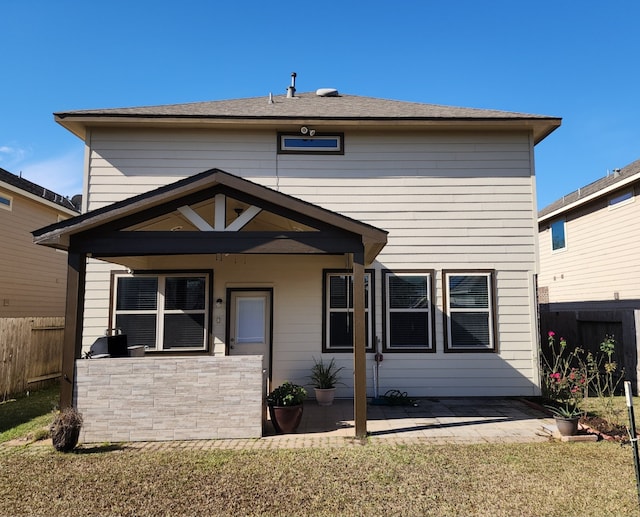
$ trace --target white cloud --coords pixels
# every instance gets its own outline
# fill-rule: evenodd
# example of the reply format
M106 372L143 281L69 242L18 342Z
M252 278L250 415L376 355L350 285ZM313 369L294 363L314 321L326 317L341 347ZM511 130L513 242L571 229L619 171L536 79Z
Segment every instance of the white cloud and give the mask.
M54 156L38 162L22 163L19 169L23 178L64 196L72 197L73 195L82 193L84 153L83 147L79 146L78 150L73 150L59 156ZM14 171L10 171L17 175L18 173Z
M9 145L0 145L0 166L11 172L11 168L16 164L23 160L28 154L27 150L17 147Z

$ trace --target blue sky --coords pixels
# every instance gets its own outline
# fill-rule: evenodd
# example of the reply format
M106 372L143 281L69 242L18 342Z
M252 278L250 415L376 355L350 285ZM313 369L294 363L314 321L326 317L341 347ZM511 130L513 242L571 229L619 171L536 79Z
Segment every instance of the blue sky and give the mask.
M535 148L539 208L566 194L640 158L640 87L638 83L640 43L637 33L640 5L636 0L583 1L441 0L311 2L219 1L76 0L0 0L2 58L0 96L0 167L68 196L81 192L84 143L54 122L52 112L82 109L167 104L257 96L284 93L295 70L299 92L330 86L350 94L446 105L496 109L563 117L563 125Z

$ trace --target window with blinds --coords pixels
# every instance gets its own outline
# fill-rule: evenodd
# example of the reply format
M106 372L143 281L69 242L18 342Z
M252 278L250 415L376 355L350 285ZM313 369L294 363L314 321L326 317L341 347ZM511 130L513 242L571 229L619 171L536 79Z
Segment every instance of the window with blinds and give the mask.
M433 344L433 333L432 272L419 271L407 272L398 272L384 271L385 333L384 349L389 352L396 351L416 352L435 351Z
M446 346L446 351L495 351L494 310L494 271L467 272L463 271L444 271L445 288Z
M323 340L323 351L353 351L353 278L352 274L340 271L325 271L323 289L324 293L323 306L324 335ZM372 297L372 277L371 272L365 272L365 309L366 343L367 350L372 350Z
M209 290L209 274L193 273L155 275L145 274L118 274L114 276L114 290L113 319L117 328L127 335L127 342L131 345L144 345L150 350L163 351L206 350L209 306L207 294Z

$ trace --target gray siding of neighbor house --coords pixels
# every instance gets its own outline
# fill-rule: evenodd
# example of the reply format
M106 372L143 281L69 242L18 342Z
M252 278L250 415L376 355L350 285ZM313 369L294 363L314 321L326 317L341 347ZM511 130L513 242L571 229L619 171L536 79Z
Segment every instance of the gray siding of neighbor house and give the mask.
M159 357L84 359L76 361L76 385L74 405L84 417L84 423L80 438L81 442L151 441L239 438L257 438L262 435L263 397L262 356L224 357Z

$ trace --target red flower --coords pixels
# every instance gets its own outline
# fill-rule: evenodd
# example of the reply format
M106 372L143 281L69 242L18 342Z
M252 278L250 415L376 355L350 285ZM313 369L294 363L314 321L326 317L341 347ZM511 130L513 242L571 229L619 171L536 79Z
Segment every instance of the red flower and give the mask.
M553 337L555 336L555 332L551 331L549 331L548 334L549 337Z

